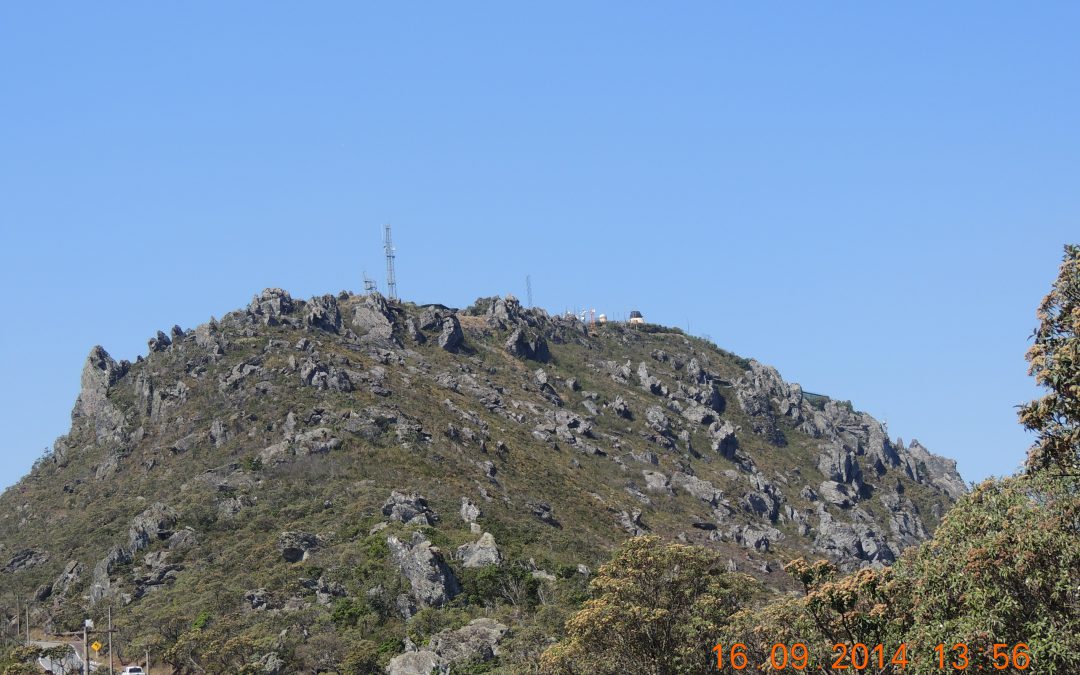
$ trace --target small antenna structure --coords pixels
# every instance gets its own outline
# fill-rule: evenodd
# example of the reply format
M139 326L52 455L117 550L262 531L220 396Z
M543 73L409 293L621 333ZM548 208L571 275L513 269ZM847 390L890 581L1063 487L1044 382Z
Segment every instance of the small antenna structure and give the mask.
M363 278L364 290L365 294L370 294L377 291L377 285L376 281L370 278L367 274L365 269L363 274Z
M526 291L528 307L531 308L533 305L533 294L531 280L531 275L526 275Z
M390 224L384 224L383 244L386 257L386 271L387 297L391 300L397 300L397 292L394 263L395 257L395 249L392 242L391 229Z

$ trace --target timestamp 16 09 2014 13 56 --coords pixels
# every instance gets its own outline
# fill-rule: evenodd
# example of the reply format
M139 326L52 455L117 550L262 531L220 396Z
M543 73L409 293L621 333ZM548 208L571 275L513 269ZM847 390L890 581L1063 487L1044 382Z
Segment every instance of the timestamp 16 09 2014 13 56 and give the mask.
M902 643L895 648L878 645L836 643L832 645L832 659L830 665L812 663L811 651L805 643L784 644L778 643L773 645L768 659L764 663L751 664L745 644L737 643L729 646L718 644L711 648L716 657L716 668L720 670L759 672L802 671L879 671L888 667L895 671L903 671L912 661L907 644ZM1023 671L1028 669L1032 662L1026 643L996 643L982 649L972 648L966 643L938 644L926 656L932 665L944 671ZM985 655L985 659L976 659L975 655Z

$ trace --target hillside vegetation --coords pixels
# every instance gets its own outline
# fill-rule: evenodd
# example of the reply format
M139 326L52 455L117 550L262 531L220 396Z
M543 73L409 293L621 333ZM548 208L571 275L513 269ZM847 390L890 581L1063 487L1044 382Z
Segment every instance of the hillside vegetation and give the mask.
M177 672L521 672L537 669L541 652L566 635L564 622L589 596L589 580L622 542L636 534L705 548L748 598L795 588L783 565L802 556L823 557L840 571L885 566L931 535L965 487L953 464L918 445L888 439L880 423L846 403L804 393L768 367L663 326L593 325L523 307L513 298L486 298L461 311L344 293L302 301L268 288L245 308L192 329L158 333L135 363L117 362L100 346L89 352L69 431L19 484L0 494L0 578L5 626L28 598L31 625L57 634L114 609L116 657L131 662L147 649Z

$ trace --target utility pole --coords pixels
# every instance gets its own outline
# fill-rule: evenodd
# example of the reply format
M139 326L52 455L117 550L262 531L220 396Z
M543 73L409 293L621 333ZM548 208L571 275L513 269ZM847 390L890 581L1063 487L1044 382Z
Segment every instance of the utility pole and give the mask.
M113 656L112 635L113 631L112 618L112 606L110 602L108 609L108 638L109 660L109 674L113 675L114 672L113 667Z
M30 605L29 600L25 606L25 627L26 645L29 646L30 644L30 626L29 613Z
M395 250L392 241L390 224L384 224L384 249L386 257L387 291L387 298L390 300L397 300L397 291L394 264L395 256Z
M22 620L22 613L21 596L16 595L17 606L16 613L16 632L15 637L16 643L22 632L22 628L21 624Z
M145 651L145 669L149 674L150 670L150 660L148 647Z
M83 634L83 675L89 675L89 650L87 630L89 620L84 619Z

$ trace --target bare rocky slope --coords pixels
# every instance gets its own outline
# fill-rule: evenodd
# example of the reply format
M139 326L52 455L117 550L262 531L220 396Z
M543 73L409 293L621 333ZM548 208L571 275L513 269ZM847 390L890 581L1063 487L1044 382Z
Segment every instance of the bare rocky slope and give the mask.
M513 298L483 298L467 310L389 301L377 294L322 296L304 302L269 288L242 309L188 331L175 327L150 339L148 356L117 362L98 346L88 356L70 430L22 481L0 495L0 582L6 595L31 598L31 623L62 631L116 607L120 654L145 646L210 662L182 640L191 626L251 637L247 652L238 657L268 673L316 670L327 663L400 673L446 671L459 667L517 672L560 631L561 619L584 599L589 575L624 537L645 533L721 549L732 568L753 574L780 591L789 585L779 567L793 556L827 557L847 568L891 562L901 549L928 537L944 512L966 488L953 462L887 437L881 423L844 402L805 393L770 367L732 355L703 340L661 326L595 325L524 308Z

